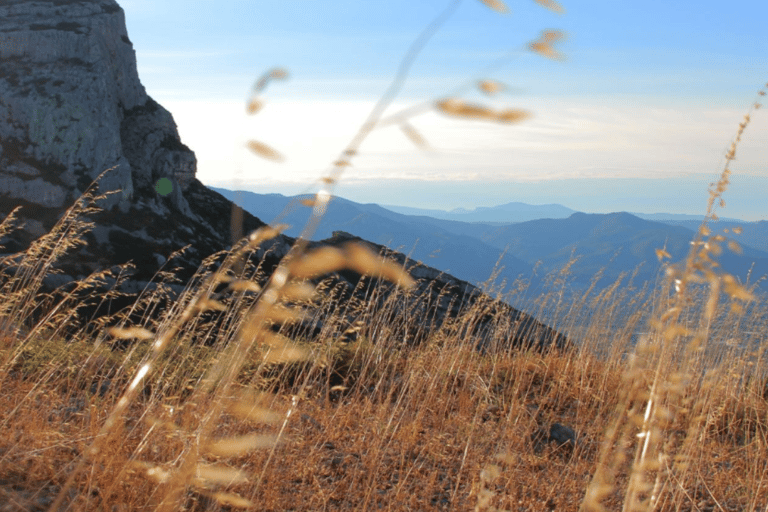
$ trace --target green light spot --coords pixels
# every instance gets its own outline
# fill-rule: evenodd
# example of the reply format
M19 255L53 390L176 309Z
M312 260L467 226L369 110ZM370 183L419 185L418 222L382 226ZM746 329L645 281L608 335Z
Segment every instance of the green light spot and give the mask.
M172 182L167 178L160 178L157 182L155 186L155 190L162 196L166 196L172 192L173 188Z

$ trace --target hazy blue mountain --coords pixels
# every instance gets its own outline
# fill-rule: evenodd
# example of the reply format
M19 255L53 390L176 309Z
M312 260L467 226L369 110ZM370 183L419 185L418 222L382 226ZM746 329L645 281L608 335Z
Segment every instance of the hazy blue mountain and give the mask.
M474 284L481 283L489 279L503 251L466 234L458 234L425 221L420 217L411 217L394 213L374 204L363 205L338 197L334 197L311 240L321 240L331 237L334 231L343 231L402 252L416 260ZM271 222L290 205L289 212L277 221L292 226L284 234L298 237L312 210L299 203L297 199L277 194L257 194L249 192L236 192L210 187L266 222ZM504 269L498 278L513 281L521 275L529 278L532 268L530 264L508 255L501 260Z
M576 212L566 218L533 220L504 225L464 222L398 213L374 204L359 204L336 196L332 201L313 238L317 240L330 237L334 231L341 230L404 252L417 260L473 283L480 283L488 279L501 253L506 251L502 264L506 267L499 277L510 282L519 276L530 277L532 267L538 263L537 278L530 280L533 288L541 283L543 277L564 267L574 254L579 260L570 267L570 280L576 289L585 289L599 272L604 273L597 289L610 285L622 274L630 274L637 269L636 284L655 280L662 267L654 250L665 247L673 257L671 261L680 261L687 253L698 222L693 220L658 222L642 219L629 213L591 214ZM236 193L222 189L214 189L265 221L271 221L291 203L291 198L276 194L261 195L248 192ZM742 236L733 236L744 245L744 254L738 255L725 250L719 259L725 270L745 279L750 266L755 262L753 277L768 274L768 252L753 249ZM286 234L297 237L311 210L295 201L292 210L278 221L294 226ZM746 233L749 226L755 240L768 226L764 223L742 223ZM419 213L426 210L410 209Z
M741 245L768 252L768 221L748 222L736 220L720 219L716 221L710 221L708 224L713 233L723 233L725 228L729 231L724 235L733 239ZM701 220L680 220L668 219L659 221L666 224L685 227L695 231L699 228ZM733 228L741 228L741 233L736 235Z
M572 254L580 258L571 268L571 274L576 285L587 286L598 271L604 271L601 286L612 284L623 272L631 272L638 268L636 283L654 279L661 267L655 254L655 249L665 247L672 256L672 262L679 261L686 256L694 233L689 228L645 220L628 213L595 214L575 213L567 219L542 219L488 229L478 233L480 239L489 245L508 248L510 254L530 263L542 261L544 273L561 269L570 259ZM742 255L734 254L726 249L718 259L724 269L742 279L746 279L747 274L754 261L753 279L768 273L768 253L745 246Z
M677 214L665 213L658 213L650 214L630 212L631 214L643 219L662 222L673 221L691 221L699 223L704 219L704 215ZM722 221L735 222L744 222L740 220L732 218L721 218Z
M428 216L436 219L466 222L477 222L497 224L507 224L545 218L567 218L576 211L558 204L531 205L519 202L511 202L493 207L480 207L470 210L459 208L450 211L423 209L397 206L383 205L387 209L400 214L419 216Z

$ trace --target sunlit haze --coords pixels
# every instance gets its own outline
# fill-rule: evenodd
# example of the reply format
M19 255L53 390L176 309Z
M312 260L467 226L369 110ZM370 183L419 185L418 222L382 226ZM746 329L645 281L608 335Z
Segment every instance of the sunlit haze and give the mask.
M762 0L723 2L614 1L563 2L566 12L560 16L528 0L508 3L511 13L501 16L477 0L465 0L416 61L399 97L384 117L403 108L455 95L496 108L517 108L531 111L534 117L517 125L451 119L430 110L409 120L430 145L429 150L417 149L396 125L373 131L334 192L353 201L430 208L470 208L519 201L535 204L556 203L585 212L704 213L707 186L722 171L725 152L760 88L768 79L768 42L764 28L768 4ZM120 1L137 56L139 75L149 94L174 115L182 140L197 154L199 180L208 185L266 193L296 194L308 189L339 155L391 81L408 46L450 1L286 0L281 2L145 0ZM755 111L732 166L734 176L721 215L749 220L768 219L768 109ZM246 116L245 104L255 79L274 66L289 70L289 80L271 82L261 97L266 106L255 116ZM568 38L556 47L567 57L564 61L546 59L525 49L545 29L563 30ZM259 158L244 147L250 138L266 143L286 156L282 164ZM508 88L490 99L468 86L479 79L496 79Z

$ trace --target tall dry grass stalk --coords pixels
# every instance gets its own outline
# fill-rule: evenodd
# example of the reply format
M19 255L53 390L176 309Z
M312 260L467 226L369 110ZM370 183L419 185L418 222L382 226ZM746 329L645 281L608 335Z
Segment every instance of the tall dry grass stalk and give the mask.
M717 219L716 208L726 206L722 197L727 188L737 147L765 90L761 88L757 98L739 126L737 133L725 156L726 163L718 181L710 186L706 215L693 241L688 256L681 266L668 266L668 284L661 294L660 314L651 319L649 335L642 339L631 356L624 374L623 392L613 420L606 433L597 470L587 491L582 510L607 511L603 501L617 490L617 474L626 470L628 474L621 509L634 512L661 509L670 494L670 488L686 480L691 472L697 443L701 443L713 406L712 391L728 379L735 368L721 357L713 361L711 341L719 304L724 293L730 300L731 314L743 314L744 304L755 300L753 293L733 276L719 270L716 259L726 241L730 250L739 251L739 245L721 235L712 235L707 222ZM657 251L660 261L670 256L661 247ZM695 308L695 300L704 296L704 303ZM634 457L627 456L630 449L634 449Z

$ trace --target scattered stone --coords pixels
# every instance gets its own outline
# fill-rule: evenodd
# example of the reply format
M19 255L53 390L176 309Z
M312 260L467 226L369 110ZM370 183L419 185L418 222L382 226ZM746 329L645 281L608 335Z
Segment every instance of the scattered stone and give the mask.
M577 434L572 428L558 423L553 423L548 428L544 427L540 428L531 436L535 452L541 451L546 444L550 443L554 444L555 448L569 454L573 452L573 450L579 443Z

